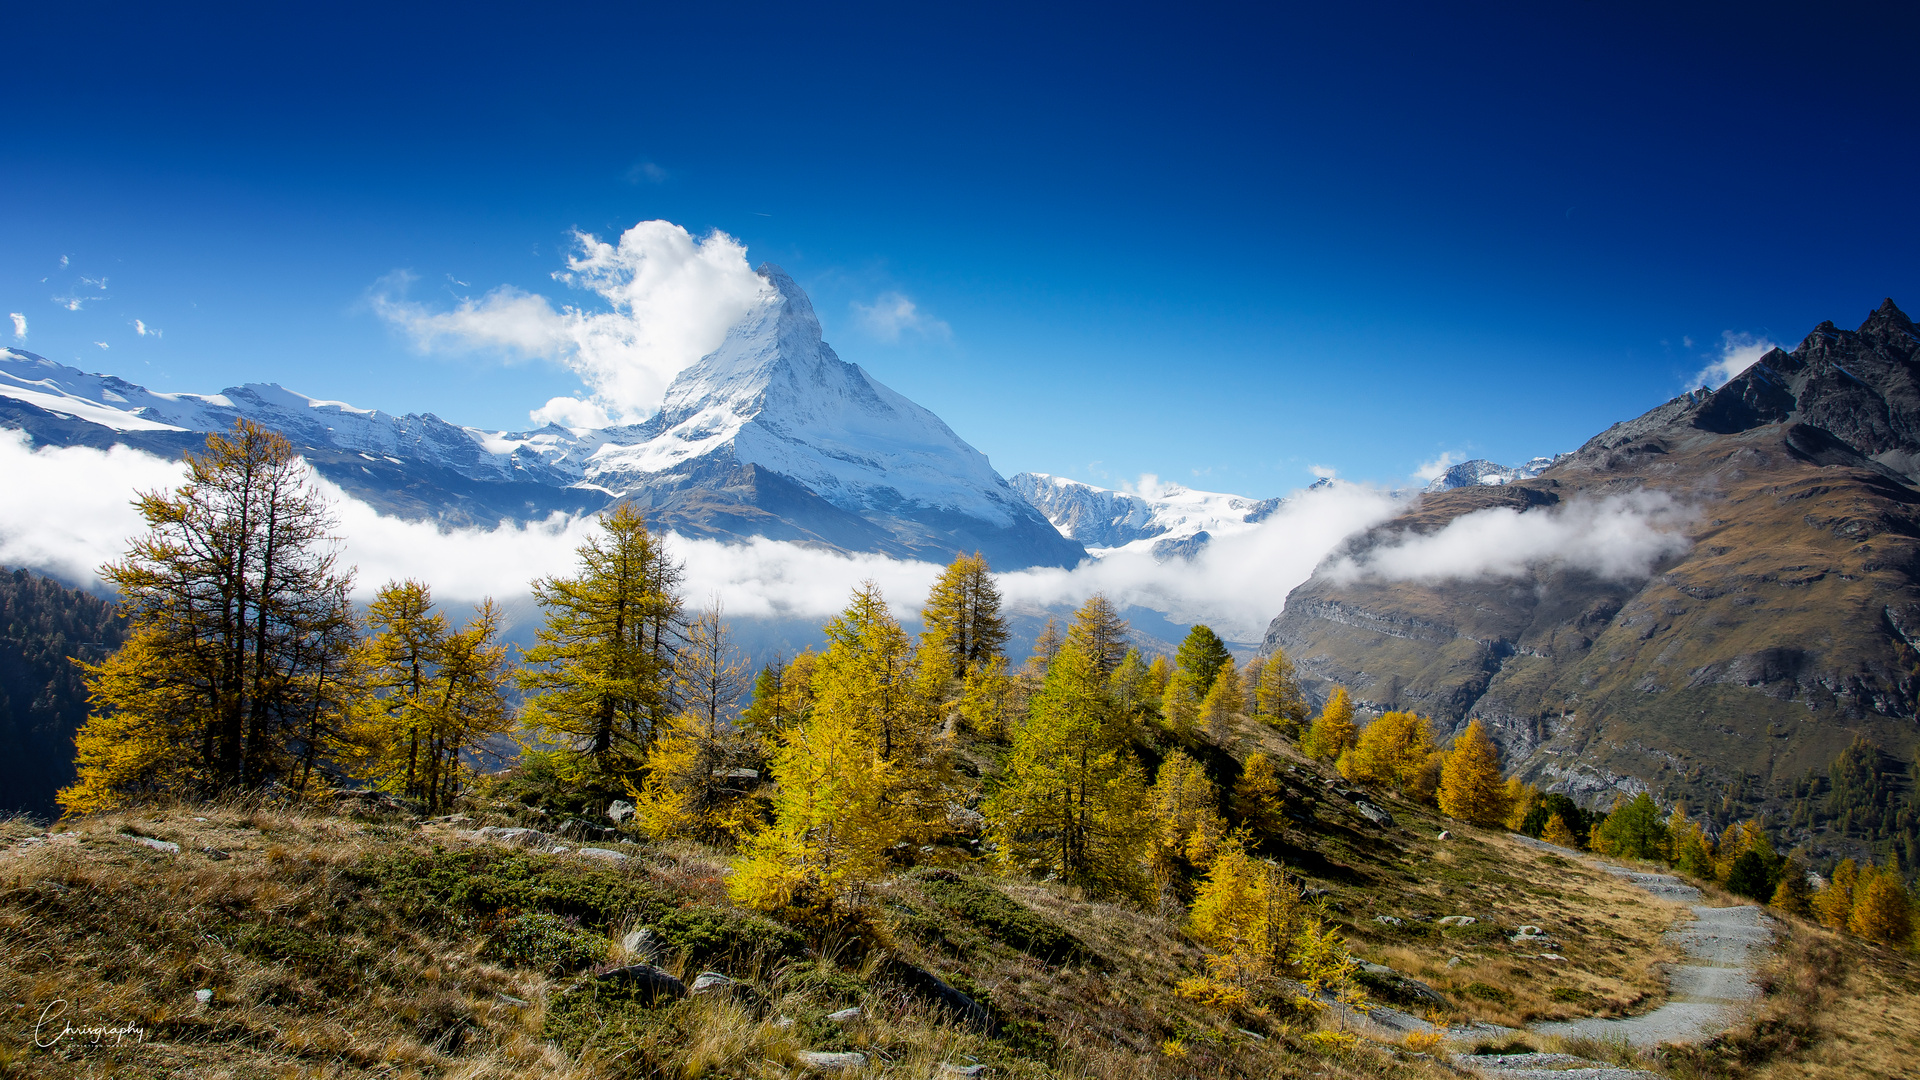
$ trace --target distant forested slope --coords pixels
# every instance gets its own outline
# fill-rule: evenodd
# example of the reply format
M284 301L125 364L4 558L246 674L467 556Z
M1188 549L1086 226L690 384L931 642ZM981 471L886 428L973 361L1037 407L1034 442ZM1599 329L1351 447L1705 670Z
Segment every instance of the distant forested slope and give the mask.
M24 570L0 571L0 813L23 811L50 818L58 813L54 792L73 780L73 735L87 715L86 693L73 656L95 662L120 645L124 630L110 602Z

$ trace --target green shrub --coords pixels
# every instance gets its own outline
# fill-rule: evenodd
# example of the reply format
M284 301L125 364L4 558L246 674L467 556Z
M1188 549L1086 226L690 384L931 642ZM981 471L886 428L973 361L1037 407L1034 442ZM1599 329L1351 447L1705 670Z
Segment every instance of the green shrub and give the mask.
M989 884L960 876L949 871L934 871L920 877L917 883L924 895L950 912L978 927L991 937L1017 950L1050 962L1072 961L1082 963L1096 963L1100 959L1069 931L1003 893Z
M1514 995L1503 988L1480 982L1475 982L1470 984L1460 993L1465 996L1510 1007L1515 1001Z
M535 911L571 917L584 925L600 929L629 922L654 921L677 907L662 891L624 876L615 868L558 857L493 848L448 851L439 848L426 852L401 852L373 857L359 867L358 874L411 917L424 921L442 921L468 916L489 916L501 911Z
M528 911L507 918L484 950L489 957L513 964L537 968L551 974L561 974L604 961L610 949L609 943L603 936L580 928L563 917Z
M759 915L706 905L691 905L661 914L651 925L672 950L684 952L690 967L699 967L721 957L740 959L759 958L771 961L803 955L806 945L804 937L792 928Z

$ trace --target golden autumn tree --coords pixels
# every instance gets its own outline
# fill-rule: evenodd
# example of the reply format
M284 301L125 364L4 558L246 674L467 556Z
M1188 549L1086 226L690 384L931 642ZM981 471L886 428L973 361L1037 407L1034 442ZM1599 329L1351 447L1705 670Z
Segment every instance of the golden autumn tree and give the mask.
M1812 904L1813 892L1805 865L1796 857L1789 856L1783 867L1780 880L1769 902L1770 907L1784 914L1805 918L1813 917Z
M1284 789L1273 760L1264 753L1255 752L1248 755L1242 765L1241 775L1234 785L1229 808L1254 833L1278 838L1285 834L1285 804Z
M951 677L963 678L969 670L987 665L995 658L1003 657L1003 647L1009 636L1006 622L1001 613L1001 597L985 558L977 551L971 556L958 556L938 578L923 609L923 647L946 657Z
M814 703L806 721L785 731L770 766L776 787L773 823L749 838L729 886L736 900L765 910L786 909L828 917L858 908L885 868L886 853L895 843L922 838L944 812L941 798L947 748L937 732L937 688L947 681L945 662L937 653L932 671L923 671L912 643L893 616L878 586L870 580L855 589L848 607L825 626L829 647L816 663L810 680Z
M1823 925L1836 930L1846 930L1852 913L1859 874L1854 859L1844 859L1837 865L1827 885L1816 893L1812 903L1814 914Z
M1197 718L1211 740L1221 744L1231 736L1233 723L1245 710L1245 700L1241 692L1241 682L1233 661L1231 656L1221 664L1211 687L1200 703Z
M1879 944L1905 948L1913 942L1914 920L1912 900L1898 872L1890 867L1876 868L1870 863L1860 874L1854 889L1854 900L1846 928L1855 935Z
M188 481L175 490L143 493L135 503L150 531L100 573L120 594L121 611L131 624L124 647L96 665L83 665L92 712L76 737L76 782L58 795L69 812L99 811L150 796L202 798L226 791L259 789L270 783L304 784L339 737L354 682L352 651L356 630L347 595L351 573L337 572L330 544L333 521L290 443L278 434L243 420L226 433L208 436L205 454L186 454Z
M1411 712L1391 711L1380 716L1361 731L1351 754L1340 758L1342 774L1354 782L1407 790L1434 749L1432 734L1428 720Z
M621 792L642 766L655 733L675 711L671 682L675 630L683 603L677 591L682 571L648 529L641 510L623 500L601 519L598 531L577 549L579 568L575 576L541 578L532 583L533 596L547 617L517 679L526 694L525 719L554 749L555 764L564 778L610 792Z
M1009 672L1004 656L993 656L985 663L971 668L964 679L959 704L959 711L968 730L977 737L998 742L1006 736L1009 720L1017 704L1017 684Z
M1452 818L1490 827L1499 825L1506 813L1506 795L1501 776L1500 755L1477 718L1456 738L1444 764L1437 797L1440 810Z
M1287 734L1298 737L1305 731L1311 714L1293 664L1284 651L1277 646L1264 658L1254 696L1254 714L1265 719Z
M1219 794L1202 765L1183 752L1176 749L1164 759L1147 794L1147 815L1151 825L1146 852L1158 883L1164 888L1193 871L1207 867L1227 830L1218 810Z
M1346 992L1357 965L1342 939L1305 900L1299 882L1273 864L1256 859L1247 853L1244 837L1236 834L1222 841L1204 880L1199 884L1191 910L1190 929L1196 939L1216 952L1207 959L1210 977L1184 979L1179 988L1181 995L1215 1004L1243 1006L1285 989L1288 983L1304 984L1308 991Z
M1547 843L1579 851L1583 846L1581 841L1567 822L1563 814L1556 812L1551 815L1541 837Z
M745 665L732 643L717 600L688 623L674 664L674 681L681 710L660 730L649 749L644 784L628 784L641 825L656 838L687 836L712 844L730 843L750 830L756 821L748 796L747 775L736 775L750 754L749 738L733 722L746 687Z
M1301 751L1311 757L1325 761L1333 761L1355 744L1356 732L1350 695L1345 686L1336 686L1322 710L1301 742Z
M771 745L786 731L803 722L810 716L813 705L812 678L818 655L808 648L788 662L777 657L760 671L754 682L752 703L739 717L739 725Z
M1028 707L1028 717L1013 735L999 784L983 806L998 861L1004 870L1058 878L1099 895L1144 895L1146 883L1139 870L1148 831L1143 812L1145 777L1129 746L1127 724L1112 702L1099 659L1076 641L1063 644Z
M1078 608L1067 632L1067 641L1077 645L1095 660L1103 678L1109 677L1119 666L1130 649L1130 626L1117 609L1104 595L1096 593Z

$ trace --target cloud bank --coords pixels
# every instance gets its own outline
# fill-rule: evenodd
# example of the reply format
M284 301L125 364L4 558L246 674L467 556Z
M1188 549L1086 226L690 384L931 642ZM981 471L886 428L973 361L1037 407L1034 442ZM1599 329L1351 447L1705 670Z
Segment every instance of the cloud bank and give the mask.
M533 422L581 426L640 421L657 409L671 379L720 344L727 330L767 296L771 288L747 263L745 246L722 231L697 239L676 223L656 220L638 223L611 244L585 232L575 233L577 249L554 279L597 296L609 311L567 305L558 309L545 297L503 284L478 298L461 298L451 310L434 310L404 296L414 277L401 271L382 280L369 298L375 312L425 351L495 350L511 358L553 360L572 368L588 387L588 398L558 397L532 414Z
M1693 385L1717 389L1744 371L1777 346L1766 337L1728 331L1722 333L1722 353L1694 376Z
M897 343L904 334L910 332L945 341L951 337L951 329L948 324L921 311L913 300L895 290L880 294L870 306L856 301L850 305L863 328L875 338L890 343Z
M1607 579L1628 580L1647 577L1659 561L1685 551L1690 544L1683 531L1694 516L1692 510L1661 492L1644 492L1574 502L1524 513L1501 506L1462 515L1440 530L1426 535L1403 534L1358 556L1345 558L1328 567L1328 575L1340 583L1364 580L1434 583L1451 580L1519 578L1544 565L1588 572Z

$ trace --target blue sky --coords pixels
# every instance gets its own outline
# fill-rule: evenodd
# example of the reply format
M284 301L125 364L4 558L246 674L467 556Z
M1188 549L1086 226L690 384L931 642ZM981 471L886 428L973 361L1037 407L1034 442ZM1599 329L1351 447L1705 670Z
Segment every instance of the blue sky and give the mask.
M314 395L489 427L525 427L527 411L580 385L565 367L478 352L421 354L368 301L395 270L413 274L412 299L445 308L503 283L578 305L595 299L555 281L575 229L610 238L642 219L726 232L810 290L837 351L939 414L1006 473L1034 468L1112 484L1139 474L1264 497L1304 485L1315 465L1390 484L1443 453L1510 461L1563 449L1682 390L1734 334L1792 344L1823 318L1851 328L1887 295L1917 310L1914 16L1843 4L1791 15L1732 5L1320 5L1287 9L970 6L918 13L893 7L557 8L479 3L442 7L346 4L303 10L46 5L11 13L0 210L0 309L27 317L26 349L164 389L210 391L241 381L277 381ZM907 298L923 321L889 336L859 313Z

